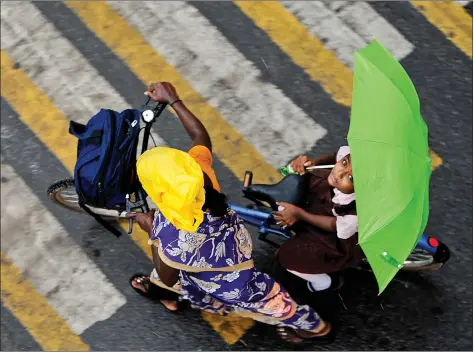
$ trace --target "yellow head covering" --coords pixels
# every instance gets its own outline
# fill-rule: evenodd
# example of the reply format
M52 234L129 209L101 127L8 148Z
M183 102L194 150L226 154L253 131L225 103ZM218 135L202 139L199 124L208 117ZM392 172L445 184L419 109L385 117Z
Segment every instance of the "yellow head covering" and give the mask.
M202 209L205 199L204 181L203 172L199 165L188 153L175 149L163 147L157 147L143 153L137 160L137 171L138 177L144 189L154 202L165 217L178 229L191 232L195 232L203 220L204 216Z

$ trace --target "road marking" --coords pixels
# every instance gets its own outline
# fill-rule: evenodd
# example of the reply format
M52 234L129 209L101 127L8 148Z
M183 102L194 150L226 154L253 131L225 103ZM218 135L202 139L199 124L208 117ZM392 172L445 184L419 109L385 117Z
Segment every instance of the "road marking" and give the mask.
M366 46L376 34L378 40L400 61L414 50L414 46L409 42L387 21L374 10L368 3L362 2L336 1L284 1L283 5L317 38L324 42L325 47L333 51L341 62L353 70L354 52Z
M69 122L64 115L52 102L28 77L21 69L17 69L14 61L10 58L6 52L1 50L1 87L2 95L18 114L21 120L38 138L63 164L72 175L76 159L77 139L68 133ZM151 252L148 242L148 236L139 227L134 224L134 231L132 237L137 244L142 248L150 259L152 258ZM122 228L128 232L128 224L122 223ZM27 100L28 104L24 104Z
M433 171L435 170L443 164L443 159L437 154L433 151L434 150L429 149L429 154L432 160L431 167L431 168Z
M273 167L278 168L294 158L312 149L317 141L325 136L327 131L295 104L276 86L264 80L259 69L239 51L194 7L182 1L164 2L124 2L110 1L109 5L121 15L130 25L135 27L149 43L170 65L174 66L179 73L209 104L218 109L230 124L248 141L254 146ZM279 152L274 152L277 145ZM262 57L264 68L266 64Z
M17 69L14 61L10 58L6 52L1 50L1 87L2 95L18 114L21 120L57 158L62 162L72 176L76 160L77 139L68 133L69 122L64 115L52 102L29 78L21 68ZM151 250L148 244L148 236L134 222L134 231L132 237L145 252L150 259L152 258ZM122 222L122 228L128 232L128 224Z
M45 297L54 310L59 313L75 333L79 335L95 323L109 318L122 306L126 303L126 299L109 281L96 265L72 239L50 212L43 206L38 198L16 173L10 165L1 165L2 182L1 201L2 250L24 274L25 278L32 284L41 295Z
M21 272L6 255L1 251L1 300L3 305L12 312L12 313L30 334L45 351L88 351L89 347L82 339L73 332L66 322L54 310L48 303L44 297L36 291L34 287L24 278Z
M472 59L472 47L473 19L461 6L453 2L445 1L411 1L411 4L421 12L427 19L431 23L435 26L453 43L461 50Z
M324 2L320 1L303 2L283 1L284 7L298 19L314 36L324 42L324 46L334 52L341 62L352 69L353 63L354 52L365 46L366 41L357 31L353 31L340 17L338 12L332 11Z
M325 48L323 43L311 34L306 27L301 24L295 16L285 9L282 3L272 1L237 1L236 4L257 26L267 33L272 40L299 66L315 81L321 84L322 88L331 96L334 101L346 107L351 107L352 91L352 81L344 78L351 75L349 68L339 61L333 52Z
M209 323L213 328L223 339L226 343L231 345L237 342L244 336L247 331L255 325L255 320L248 318L244 318L235 314L231 314L224 316L208 312L202 312L203 319Z
M30 2L1 2L1 28L2 32L1 41L2 48L23 69L38 88L43 91L60 110L71 119L84 124L102 108L108 108L118 111L130 108L122 97L77 50L54 26L46 20L38 9ZM157 135L152 133L157 145L165 145L164 141ZM141 133L139 143L140 147L143 133Z
M198 115L208 130L213 142L215 154L238 178L242 180L246 170L252 170L255 175L255 181L263 183L274 182L282 178L275 168L270 165L256 149L256 148L247 141L223 118L219 111L206 102L204 98L197 93L190 84L186 82L176 69L164 60L148 43L141 34L132 27L115 11L106 3L101 1L87 2L65 2L79 17L84 23L91 30L119 57L124 61L137 76L146 84L153 80L169 81L173 83L180 94L181 98L186 101L189 108Z
M452 1L463 7L465 7L471 3L471 1Z
M334 101L350 107L350 99L345 99L352 96L352 90L353 74L349 67L340 62L334 54L329 50L301 24L295 16L291 13L280 3L271 1L258 2L250 1L237 1L236 3L247 16L254 21L257 26L266 32L269 36L292 60L306 71L314 81L322 84L326 91L332 95ZM442 160L435 152L430 150L434 161L432 165L435 168L442 164ZM336 10L343 9L344 2L338 3L331 9ZM325 80L329 78L335 82L335 86ZM324 76L324 72L328 72L328 76ZM287 33L293 33L289 37ZM278 21L273 20L278 17Z
M48 97L39 89L34 85L21 68L17 68L17 66L4 50L1 50L1 94L18 114L23 123L36 134L42 143L51 150L72 174L73 172L76 159L77 145L77 139L71 135L67 133L69 126L69 122L65 117L62 112L58 110Z

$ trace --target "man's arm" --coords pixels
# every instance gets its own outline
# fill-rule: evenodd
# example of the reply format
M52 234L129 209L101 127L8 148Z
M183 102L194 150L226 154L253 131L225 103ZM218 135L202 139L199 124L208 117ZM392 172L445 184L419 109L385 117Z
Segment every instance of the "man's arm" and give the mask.
M200 121L185 105L180 99L174 87L169 82L158 82L150 84L147 91L145 94L151 97L155 101L169 104L176 112L181 123L192 141L192 147L199 145L206 146L212 153L212 146L210 137L205 127Z
M212 153L212 145L210 137L205 127L200 121L185 105L182 101L178 101L172 106L177 114L180 121L187 133L190 137L192 141L192 147L199 145L206 146Z

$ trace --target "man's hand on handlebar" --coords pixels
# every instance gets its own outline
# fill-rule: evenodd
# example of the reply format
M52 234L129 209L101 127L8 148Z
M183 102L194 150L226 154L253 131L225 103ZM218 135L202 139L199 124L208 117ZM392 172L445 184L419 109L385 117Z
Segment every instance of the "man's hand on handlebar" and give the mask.
M171 104L180 99L174 87L171 83L165 82L157 82L149 84L147 91L144 93L149 96L153 101L163 103Z
M207 131L203 124L199 120L185 105L180 99L173 85L167 82L157 82L149 85L146 95L156 102L167 103L173 108L187 133L190 137L192 141L192 147L200 145L207 147L212 153L212 145L211 140Z
M147 213L127 213L127 217L133 219L138 223L142 230L146 232L151 236L151 234L153 227L154 214L154 210L152 210Z

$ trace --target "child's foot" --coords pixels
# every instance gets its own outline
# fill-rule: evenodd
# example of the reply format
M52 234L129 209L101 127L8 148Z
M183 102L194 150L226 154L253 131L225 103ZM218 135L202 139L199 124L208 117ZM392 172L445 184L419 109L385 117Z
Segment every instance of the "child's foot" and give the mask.
M331 292L340 290L343 287L344 283L344 279L342 275L334 274L328 274L331 278L331 285L327 288L323 290L316 290L311 283L312 282L307 282L307 287L309 291L314 293L317 292Z
M150 285L152 285L148 276L140 276L138 277L133 278L130 282L133 288L142 292L145 297L151 298L153 298L149 296ZM164 300L159 300L169 311L176 312L178 309L178 302L176 301Z

